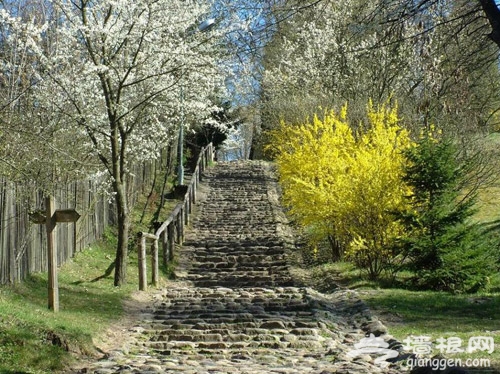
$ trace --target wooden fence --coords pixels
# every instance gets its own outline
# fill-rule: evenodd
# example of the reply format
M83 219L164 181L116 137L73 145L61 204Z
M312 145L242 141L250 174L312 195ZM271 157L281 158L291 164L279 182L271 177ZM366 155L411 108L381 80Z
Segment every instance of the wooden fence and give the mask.
M214 159L214 147L211 143L202 149L184 197L177 205L169 216L156 231L154 234L142 232L138 233L139 283L139 290L147 290L146 251L146 239L152 240L151 260L152 266L152 283L155 288L158 284L159 264L159 240L162 245L162 261L165 266L174 259L175 244L183 244L185 226L189 225L189 220L193 207L197 200L197 190L204 171Z
M34 224L29 220L29 211L44 207L44 195L34 186L22 186L16 185L0 177L0 284L13 283L24 280L29 274L47 271L47 251L45 226ZM57 225L58 264L63 264L77 253L102 237L107 226L115 223L113 203L111 198L103 193L103 180L92 180L73 182L56 189L54 196L58 209L74 208L82 215L76 224L66 225ZM136 199L152 181L154 170L154 163L145 163L134 168L129 184L129 192L132 206Z

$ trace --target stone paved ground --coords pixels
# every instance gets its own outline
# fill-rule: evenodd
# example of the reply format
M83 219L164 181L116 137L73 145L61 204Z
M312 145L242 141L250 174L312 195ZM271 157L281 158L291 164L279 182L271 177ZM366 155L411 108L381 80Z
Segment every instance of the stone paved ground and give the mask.
M293 245L293 240L279 205L276 183L269 163L248 162L220 163L208 172L205 182L208 186L207 196L198 206L199 212L193 222L180 255L177 282L156 294L153 301L144 309L135 325L127 331L127 337L122 344L107 352L101 360L89 364L78 372L99 374L120 373L284 373L398 373L403 371L396 363L386 367L374 362L380 355L365 354L352 357L348 355L366 334L373 333L395 350L401 346L385 333L385 327L373 317L354 291L340 289L332 294L325 295L308 288L295 287L288 268L287 255Z

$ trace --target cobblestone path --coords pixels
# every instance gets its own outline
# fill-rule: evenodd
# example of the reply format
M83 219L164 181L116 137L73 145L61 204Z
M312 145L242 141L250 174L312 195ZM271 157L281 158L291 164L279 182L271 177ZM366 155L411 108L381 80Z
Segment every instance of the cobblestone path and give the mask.
M284 373L401 373L396 363L386 367L374 361L381 355L352 354L356 344L369 333L380 335L391 349L398 349L398 344L385 334L385 327L373 317L354 291L340 289L332 294L325 295L308 288L295 287L287 266L287 253L294 244L279 204L277 187L270 165L265 162L246 162L220 163L207 172L204 184L208 184L207 196L198 206L199 211L189 230L179 259L178 282L155 295L155 300L143 313L141 319L129 332L129 338L121 348L108 352L103 359L91 364L80 372L100 374L121 373Z

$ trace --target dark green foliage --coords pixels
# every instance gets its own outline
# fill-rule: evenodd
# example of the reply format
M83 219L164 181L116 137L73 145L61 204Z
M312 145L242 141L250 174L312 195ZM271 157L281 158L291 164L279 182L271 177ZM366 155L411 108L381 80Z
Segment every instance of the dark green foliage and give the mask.
M469 218L473 215L476 198L474 191L464 191L464 182L474 166L474 162L470 160L459 160L458 151L451 141L445 139L440 141L430 137L423 137L416 146L405 153L409 164L405 171L405 180L413 189L414 194L411 198L412 210L399 217L409 227L409 234L401 242L400 250L402 255L407 258L406 266L416 273L415 284L421 288L459 292L473 292L485 287L489 276L493 273L493 250L495 246L493 236L486 233L479 224L469 223Z

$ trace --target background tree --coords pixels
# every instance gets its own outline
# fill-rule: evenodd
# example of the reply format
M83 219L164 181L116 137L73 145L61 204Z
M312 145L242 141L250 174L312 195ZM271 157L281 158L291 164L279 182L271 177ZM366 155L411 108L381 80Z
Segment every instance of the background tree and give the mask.
M210 117L205 120L196 130L187 136L187 143L190 150L190 158L193 165L196 163L201 149L210 143L212 143L217 153L220 150L230 134L237 130L240 124L239 119L234 110L231 106L231 102L226 101L223 103L218 104L220 109L211 113Z
M130 209L127 191L127 176L133 163L156 157L162 146L171 140L172 129L178 128L180 107L192 118L204 118L217 108L209 98L215 92L221 92L224 81L216 61L219 48L215 47L217 36L216 32L206 35L197 33L197 25L210 11L210 4L196 2L187 6L184 1L147 1L137 2L104 0L97 2L83 0L76 2L53 0L50 4L50 19L39 25L30 20L21 20L14 14L2 13L3 21L14 30L25 29L29 31L22 46L35 56L37 63L30 67L36 82L34 89L37 115L48 113L40 127L47 132L66 134L76 145L81 144L82 159L87 155L97 157L110 178L117 210L118 242L115 264L115 286L125 282L130 221ZM190 88L183 101L179 100L180 84ZM43 47L50 42L50 48Z
M462 8L460 12L455 12L452 19L443 19L439 22L431 25L425 29L429 30L441 25L457 22L461 24L467 24L472 26L471 28L479 41L486 36L500 48L500 12L496 0L480 0L474 1L462 0L458 1L422 0L417 2L410 0L386 0L380 2L377 8L377 12L383 7L387 15L385 22L389 24L394 25L409 19L419 18L427 13L430 8L437 7L447 7L457 5ZM454 33L458 33L464 30L460 27L456 27Z
M361 2L350 0L338 2L324 0L279 23L273 38L265 47L263 64L264 68L261 91L263 124L267 127L276 126L281 118L289 121L299 121L316 112L318 108L349 101L353 123L363 116L364 104L370 96L379 101L391 96L397 98L401 115L416 128L439 122L446 132L461 136L487 129L493 124L492 116L499 108L499 75L496 61L497 49L485 36L479 37L476 29L487 26L485 19L471 20L462 15L470 8L469 2L446 2L429 6L416 17L409 17L397 22L388 22L395 9L383 7L386 2Z
M95 163L89 159L76 156L80 150L77 142L73 143L72 152L65 151L65 142L76 140L67 134L44 126L50 115L50 111L39 110L34 93L34 87L39 81L36 71L39 62L27 43L30 33L40 31L51 16L51 9L48 2L43 0L24 0L19 2L5 1L0 9L6 18L7 13L16 15L17 21L10 19L0 24L0 141L0 169L3 176L7 176L11 182L36 183L41 190L49 190L55 183L68 177L80 177L90 170L94 170ZM48 52L52 44L47 38L39 47Z

